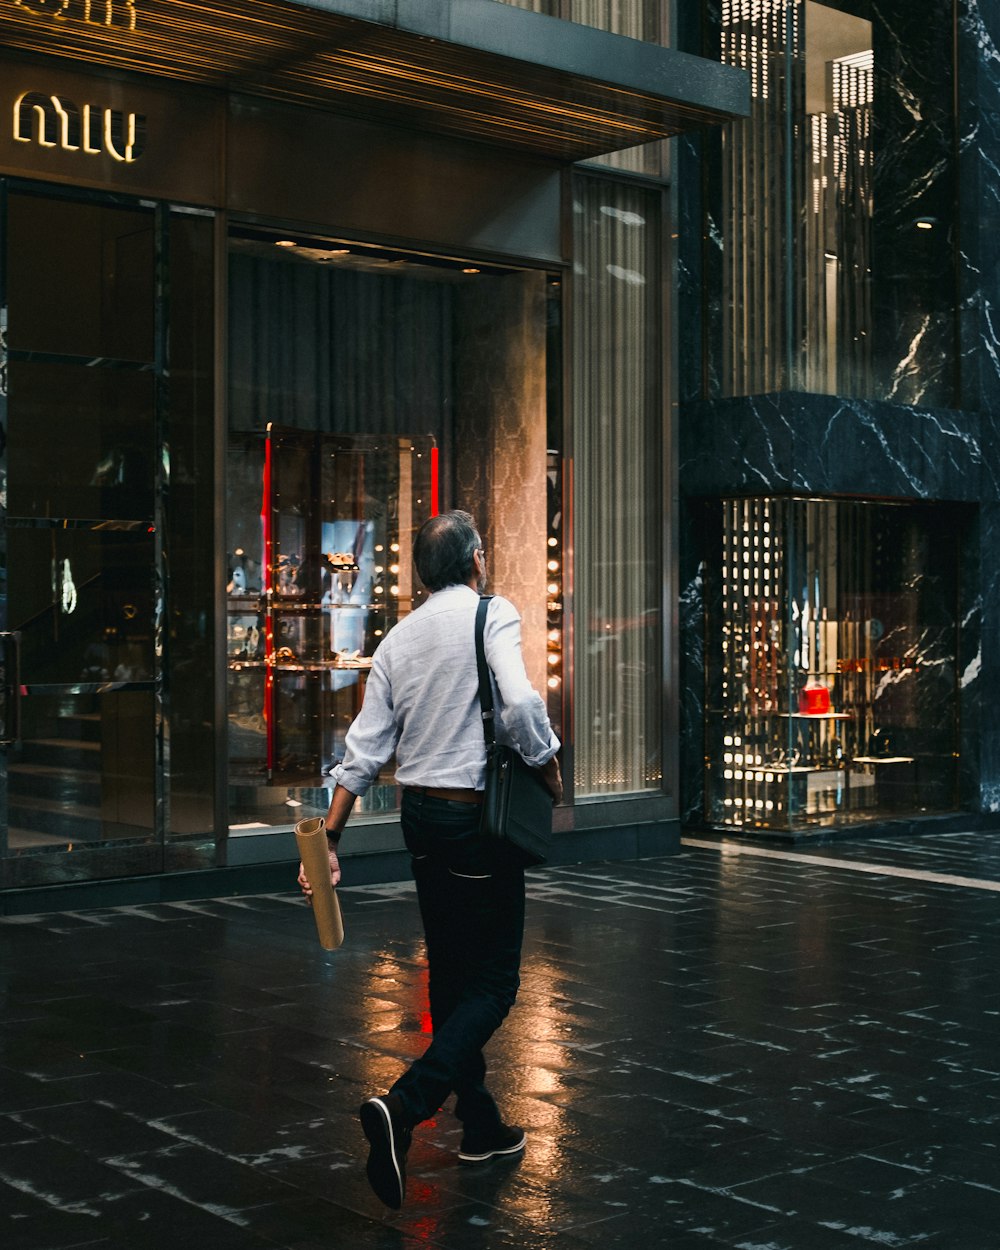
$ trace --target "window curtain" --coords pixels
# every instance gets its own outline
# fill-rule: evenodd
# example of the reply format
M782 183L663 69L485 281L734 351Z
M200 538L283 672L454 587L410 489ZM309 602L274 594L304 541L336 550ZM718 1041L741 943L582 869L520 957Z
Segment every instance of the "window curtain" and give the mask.
M296 263L233 251L230 260L230 428L235 431L262 431L269 424L322 432L378 434L431 434L442 445L453 400L453 290L449 285L407 277Z
M663 681L662 605L663 585L663 416L660 377L663 354L659 233L661 196L645 188L579 177L574 188L575 266L573 297L574 671L575 786L577 795L633 792L658 788L661 780Z

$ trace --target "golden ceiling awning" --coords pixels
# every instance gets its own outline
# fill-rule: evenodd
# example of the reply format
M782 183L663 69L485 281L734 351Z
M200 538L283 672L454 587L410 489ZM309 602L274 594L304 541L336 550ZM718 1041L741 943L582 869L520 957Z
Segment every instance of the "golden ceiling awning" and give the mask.
M438 133L479 140L564 161L587 159L748 114L749 88L743 72L690 55L540 15L489 0L203 0L0 0L0 47L96 68L131 72L311 105Z

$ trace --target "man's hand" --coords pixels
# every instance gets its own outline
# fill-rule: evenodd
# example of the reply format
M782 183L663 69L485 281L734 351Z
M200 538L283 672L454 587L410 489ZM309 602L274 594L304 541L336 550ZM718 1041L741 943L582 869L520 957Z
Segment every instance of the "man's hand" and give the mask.
M563 798L563 787L560 768L557 759L554 755L547 763L541 766L540 771L544 783L552 795L555 804L561 803Z
M341 879L341 872L336 851L331 847L329 851L329 861L331 876L331 883L333 887L337 886ZM311 899L313 891L306 877L303 865L300 861L299 871L297 881L305 897Z

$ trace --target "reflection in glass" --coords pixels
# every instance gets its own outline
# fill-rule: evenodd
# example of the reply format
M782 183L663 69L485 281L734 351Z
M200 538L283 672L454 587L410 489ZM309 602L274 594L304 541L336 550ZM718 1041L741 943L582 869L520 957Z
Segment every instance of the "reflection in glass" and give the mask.
M946 5L920 16L908 4L823 4L810 0L721 0L721 60L748 71L752 91L751 116L723 128L720 195L705 226L721 260L721 299L710 313L715 337L712 366L722 395L743 395L798 390L939 405L952 404L954 242L948 227L954 208L953 90L950 65L951 17ZM940 74L926 74L925 56L938 58Z
M7 256L7 293L10 312L9 341L11 349L123 361L152 362L154 358L155 305L154 212L150 209L126 208L12 193L7 200L9 236L18 241ZM60 294L58 300L47 297L53 292Z
M10 365L9 474L8 505L11 516L151 520L154 508L154 378L152 372L134 372L66 364L46 364L12 361Z
M154 824L154 766L153 693L149 691L108 691L100 693L37 695L22 700L23 728L21 743L8 751L8 855L16 856L54 851L89 851L152 839Z
M169 439L170 477L165 519L169 588L167 620L166 676L169 693L169 839L206 835L206 853L211 853L216 825L215 641L215 520L216 482L214 444L214 222L211 218L179 213L171 218L169 247L171 328L170 339ZM180 852L168 842L168 866L191 866L189 845L179 861Z
M30 684L147 681L154 677L153 537L144 529L136 531L8 527L7 539L10 597L8 609L10 629L22 631L22 680Z
M662 354L660 307L660 197L641 188L580 177L575 185L576 257L574 320L574 456L575 698L575 781L578 795L658 789L661 777L662 647L662 414L658 384Z
M289 786L319 790L322 775L342 754L347 729L359 710L372 654L387 630L425 597L412 570L412 544L417 528L435 510L431 478L438 451L430 439L321 435L273 429L262 439L234 436L230 464L230 540L228 602L230 793L235 824L261 818L270 794L285 797ZM360 810L379 804L378 786ZM321 796L307 795L305 800L323 806Z
M769 498L722 501L720 562L710 585L706 817L710 823L749 829L805 829L888 815L947 810L955 805L957 733L957 525L942 507Z

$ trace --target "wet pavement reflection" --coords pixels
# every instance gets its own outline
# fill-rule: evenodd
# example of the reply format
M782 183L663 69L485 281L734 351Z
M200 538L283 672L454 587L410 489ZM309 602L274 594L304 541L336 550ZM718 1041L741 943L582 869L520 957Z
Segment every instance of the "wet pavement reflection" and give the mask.
M363 1095L383 1091L428 1041L429 1014L415 895L408 884L342 889L348 941L334 954L321 951L297 893L0 919L0 1245L5 1250L191 1245L236 1250L506 1250L617 1250L857 1250L866 1246L996 1250L1000 1245L1000 920L1000 838L979 834L833 849L783 858L693 844L668 859L547 869L531 874L522 995L490 1048L491 1082L506 1117L529 1132L525 1157L472 1168L456 1165L459 1129L447 1108L414 1135L406 1206L389 1214L368 1189L356 1109Z

